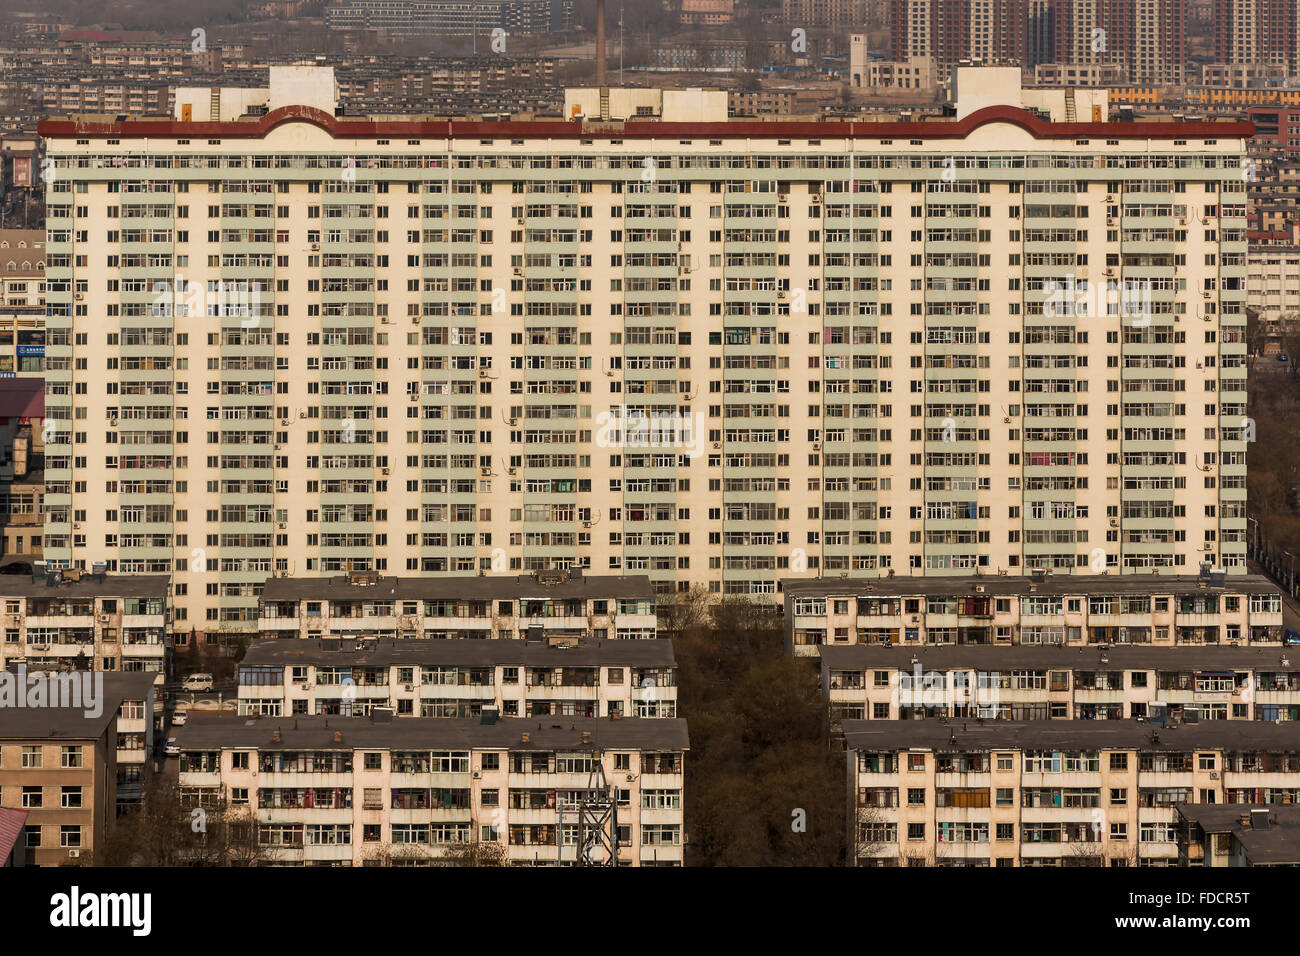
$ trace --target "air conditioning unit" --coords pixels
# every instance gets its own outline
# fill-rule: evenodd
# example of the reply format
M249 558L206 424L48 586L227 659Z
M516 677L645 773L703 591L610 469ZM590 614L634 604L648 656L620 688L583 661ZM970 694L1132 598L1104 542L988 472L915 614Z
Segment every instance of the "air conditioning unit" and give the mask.
M388 476L390 473L390 468L382 468L380 473L384 476Z
M77 292L74 295L74 301L83 301L85 297L84 294L85 293Z
M815 451L821 451L821 443L815 441L812 445L812 449Z
M1211 771L1209 774L1209 779L1214 780L1219 780L1219 773L1216 771Z
M277 523L277 528L284 531L287 527L286 523L282 522Z
M391 324L391 319L387 316L381 316L381 324Z
M783 290L777 292L777 299L785 299L787 296L787 292Z
M418 402L420 398L419 393L414 392L409 394L409 400L413 402Z
M403 692L413 692L415 688L414 684L408 684L403 684Z
M810 198L810 202L815 205L821 204L822 198L820 194L813 194Z
M415 316L411 316L411 324L418 325L421 323L421 317L417 315L413 315Z
M310 244L310 251L316 252L320 252L320 243L316 242Z
M80 849L69 849L68 854L69 858L75 859L80 857Z
M493 473L490 467L480 467L480 473L482 477L491 477Z
M280 423L281 423L282 426L287 426L290 424L290 420L286 418L287 419L281 419Z
M1187 221L1186 217L1178 217L1178 223L1183 226L1187 225Z
M511 476L515 476L517 472L516 468L510 467L512 468L507 468L507 475Z
M591 529L592 525L591 521L582 521L582 527L585 529Z

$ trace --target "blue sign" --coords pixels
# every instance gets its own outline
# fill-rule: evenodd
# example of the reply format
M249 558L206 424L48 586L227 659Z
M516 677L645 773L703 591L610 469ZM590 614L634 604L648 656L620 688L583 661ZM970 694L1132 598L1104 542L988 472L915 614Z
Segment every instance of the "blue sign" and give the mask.
M45 345L17 345L17 354L20 356L44 356L45 352Z

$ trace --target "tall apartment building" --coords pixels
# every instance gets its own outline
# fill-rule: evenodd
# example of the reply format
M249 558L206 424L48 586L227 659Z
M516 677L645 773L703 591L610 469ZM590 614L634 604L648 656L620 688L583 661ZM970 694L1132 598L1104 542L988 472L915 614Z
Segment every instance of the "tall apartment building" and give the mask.
M255 641L240 663L238 697L240 714L269 716L302 715L365 716L379 709L391 709L396 716L476 718L485 713L524 718L557 716L673 718L677 716L676 668L671 641L664 639L642 641L592 640L558 644L541 641L383 640L347 648L327 640Z
M1219 721L1170 728L1130 722L1050 721L969 723L927 720L923 721L846 721L850 859L859 866L1179 866L1181 811L1185 805L1295 803L1300 797L1300 726Z
M891 0L891 60L904 61L912 57L931 57L939 65L946 68L963 60L977 60L986 65L1021 63L1026 56L1027 0L954 0L948 3L937 0Z
M966 59L986 64L1016 64L1031 68L1043 64L1122 68L1130 82L1181 85L1185 66L1185 0L892 0L892 60L903 60L912 56L930 56L945 69Z
M1214 19L1215 42L1214 55L1216 62L1224 64L1285 66L1288 75L1300 75L1300 0L1216 0Z
M1114 577L1097 575L888 578L873 581L820 579L783 581L787 646L796 656L816 656L823 647L861 645L1013 645L1070 646L1131 644L1170 647L1182 645L1281 645L1283 638L1281 591L1267 579L1258 575L1228 577L1211 572L1200 575L1133 575Z
M685 720L592 720L565 717L561 723L509 718L493 721L418 719L383 722L357 718L236 719L195 713L179 732L179 784L185 799L256 811L258 847L265 865L425 865L451 848L476 841L497 843L512 865L574 865L578 851L578 800L602 785L616 802L619 866L680 866L683 858L683 773L688 741ZM598 849L592 860L607 859Z
M1195 569L1202 561L1245 570L1245 194L1239 163L1250 128L1242 123L1120 123L1075 121L1028 90L1022 108L993 105L957 119L914 122L727 122L722 111L679 122L665 93L663 116L617 123L336 118L330 96L222 122L49 120L40 126L55 165L49 200L47 412L60 424L46 450L46 558L58 567L105 560L118 572L174 573L176 628L211 628L200 607L251 633L267 575L523 573L574 566L648 576L661 592L701 584L720 594L773 595L789 575L897 575ZM973 70L961 95L982 85Z

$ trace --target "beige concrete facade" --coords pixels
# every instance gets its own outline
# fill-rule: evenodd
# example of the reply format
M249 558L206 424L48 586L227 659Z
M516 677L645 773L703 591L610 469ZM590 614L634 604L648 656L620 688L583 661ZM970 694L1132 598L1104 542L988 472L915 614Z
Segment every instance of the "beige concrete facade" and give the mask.
M619 866L680 866L682 859L684 757L688 747L684 720L590 720L566 718L563 723L539 728L536 721L506 719L494 722L403 719L384 724L357 718L300 718L292 723L194 715L179 732L179 779L184 799L254 810L264 865L426 865L449 849L476 841L498 843L512 865L574 864L578 819L571 810L579 793L599 784L592 771L599 764L618 804Z
M849 792L851 858L857 866L1179 866L1179 804L1294 803L1300 796L1300 736L1293 725L1244 725L1221 722L1172 728L1090 721L982 724L938 721L845 722ZM1229 730L1249 726L1248 734Z
M267 575L521 573L569 566L649 576L661 592L691 587L770 599L789 575L971 574L977 571L1192 570L1205 559L1238 573L1245 565L1245 196L1239 167L1244 128L1231 124L1050 124L996 107L957 123L504 124L453 128L437 120L370 124L297 109L224 123L44 124L57 179L50 187L47 407L59 430L46 452L46 558L73 567L104 559L118 572L174 573L177 629L254 633ZM1141 302L1120 304L1122 282Z

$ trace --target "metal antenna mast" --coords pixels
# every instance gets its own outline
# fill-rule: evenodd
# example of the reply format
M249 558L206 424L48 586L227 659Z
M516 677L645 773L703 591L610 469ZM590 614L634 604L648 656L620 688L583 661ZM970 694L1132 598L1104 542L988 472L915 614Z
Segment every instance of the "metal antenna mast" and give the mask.
M618 866L618 829L616 796L611 785L607 782L603 767L603 752L595 747L591 751L592 762L586 790L567 792L573 798L567 802L557 794L558 832L556 836L558 862L563 862L563 835L566 816L571 820L576 816L577 834L575 863L579 866Z

